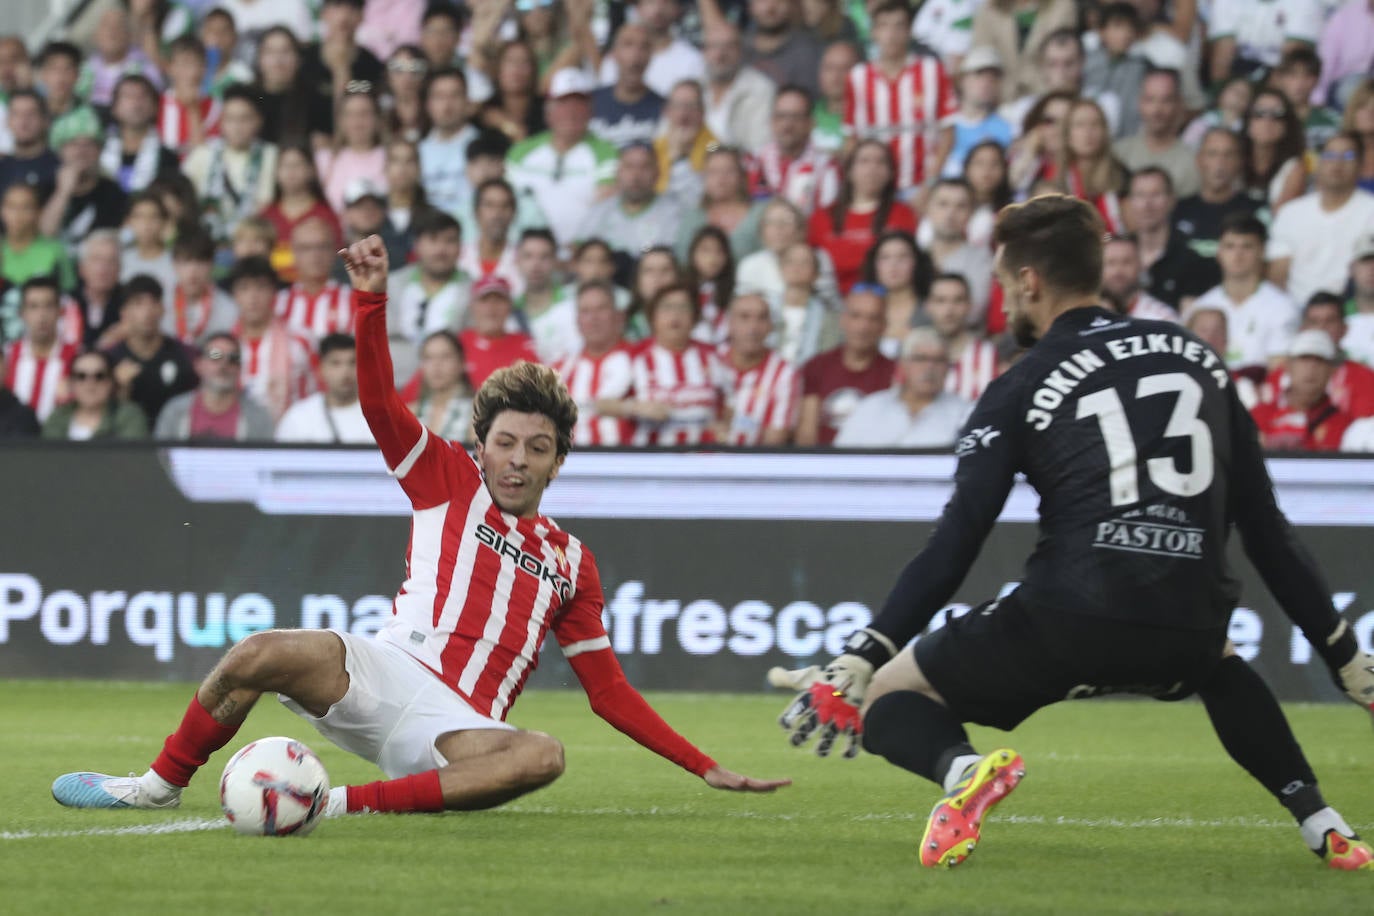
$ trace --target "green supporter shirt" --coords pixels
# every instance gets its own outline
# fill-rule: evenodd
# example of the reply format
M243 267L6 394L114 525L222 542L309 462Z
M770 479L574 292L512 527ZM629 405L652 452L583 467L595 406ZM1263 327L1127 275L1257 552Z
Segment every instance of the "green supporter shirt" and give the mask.
M0 244L0 275L17 287L34 276L54 275L65 291L74 288L76 280L74 270L63 245L56 240L40 236L36 238L23 250L15 250L8 239Z

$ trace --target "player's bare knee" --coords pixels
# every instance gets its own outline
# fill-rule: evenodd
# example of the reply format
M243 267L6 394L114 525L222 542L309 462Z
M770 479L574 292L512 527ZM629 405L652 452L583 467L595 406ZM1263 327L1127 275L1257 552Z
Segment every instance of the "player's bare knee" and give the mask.
M280 631L263 631L251 634L231 648L217 667L219 675L232 687L251 687L258 683L274 666L279 653L277 644Z
M524 755L526 778L533 788L549 784L561 776L565 769L564 747L560 741L549 735L538 732L528 732L524 742L526 746Z

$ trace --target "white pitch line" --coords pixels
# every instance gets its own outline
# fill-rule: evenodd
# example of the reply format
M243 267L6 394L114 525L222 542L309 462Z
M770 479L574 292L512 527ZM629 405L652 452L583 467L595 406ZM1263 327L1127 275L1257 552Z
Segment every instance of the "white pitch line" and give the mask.
M176 834L229 828L228 822L222 818L207 819L197 818L156 823L133 825L121 827L102 827L77 830L51 831L10 831L0 832L0 840L17 840L97 836L131 836Z

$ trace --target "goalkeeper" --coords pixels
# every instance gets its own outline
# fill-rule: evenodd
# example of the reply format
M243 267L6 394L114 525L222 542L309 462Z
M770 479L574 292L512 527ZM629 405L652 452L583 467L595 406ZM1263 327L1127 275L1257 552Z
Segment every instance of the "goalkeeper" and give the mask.
M1198 694L1225 749L1292 814L1308 847L1333 869L1374 869L1374 852L1323 799L1317 781L1268 685L1236 654L1225 633L1240 590L1226 563L1226 541L1233 525L1269 589L1327 663L1341 689L1366 708L1374 704L1374 659L1359 651L1349 627L1332 608L1327 583L1276 504L1255 431L1220 359L1177 325L1126 318L1097 305L1104 227L1091 205L1053 194L1002 210L996 225L997 269L1012 330L1029 352L984 392L958 445L954 492L926 548L903 571L872 626L853 634L842 655L823 668L769 672L773 684L802 690L781 718L797 745L819 730L818 753L825 755L842 736L889 761L943 786L946 793L933 809L919 848L924 866L960 864L978 844L983 817L1026 775L1022 756L1006 748L981 756L970 746L964 722L1010 730L1039 708L1066 699L1127 692L1167 700ZM960 586L1020 473L1040 495L1040 537L1017 590L951 621L904 650Z

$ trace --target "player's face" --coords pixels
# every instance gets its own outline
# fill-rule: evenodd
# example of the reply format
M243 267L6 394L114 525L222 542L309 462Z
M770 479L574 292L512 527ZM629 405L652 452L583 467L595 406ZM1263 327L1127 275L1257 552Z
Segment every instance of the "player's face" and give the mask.
M1234 233L1224 233L1219 242L1217 257L1223 275L1227 277L1249 277L1257 275L1263 264L1263 247L1258 237Z
M1004 293L1003 307L1007 317L1007 323L1018 345L1027 348L1033 346L1038 339L1038 331L1029 310L1033 294L1031 271L1010 272L1005 265L1003 248L999 248L995 260L995 271Z
M926 311L935 330L945 337L954 337L963 330L971 305L963 284L948 280L942 280L933 285L925 306Z
M557 454L557 430L552 420L543 414L518 412L508 409L495 417L484 441L477 442L476 452L490 493L501 511L520 517L536 516L543 492L557 475L564 459Z

